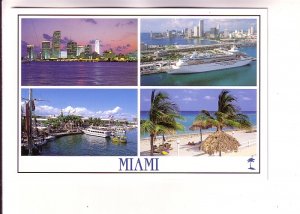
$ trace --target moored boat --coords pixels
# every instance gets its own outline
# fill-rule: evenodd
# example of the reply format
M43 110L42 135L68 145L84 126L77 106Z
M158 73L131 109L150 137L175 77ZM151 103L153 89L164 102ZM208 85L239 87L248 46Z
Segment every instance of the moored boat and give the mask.
M111 136L111 131L109 131L107 127L102 127L92 126L88 128L83 130L84 134L95 136L106 138L112 137Z

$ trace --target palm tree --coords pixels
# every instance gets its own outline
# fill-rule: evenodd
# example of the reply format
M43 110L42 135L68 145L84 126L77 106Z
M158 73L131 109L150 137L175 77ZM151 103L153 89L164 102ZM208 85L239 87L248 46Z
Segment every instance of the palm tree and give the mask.
M141 129L140 127L142 133L150 133L150 154L152 157L154 150L154 140L158 134L169 134L173 133L177 130L182 130L183 126L176 121L176 119L182 119L178 112L179 111L177 106L175 103L171 102L167 94L162 92L155 93L154 89L151 94L151 104L149 114L149 120L141 120Z
M207 116L203 114L199 114L194 121L191 127L190 126L190 130L194 130L199 129L200 131L200 142L201 144L203 140L202 139L202 129L207 129L212 127L212 125L209 121Z
M247 116L239 112L239 107L234 104L238 100L230 94L228 90L222 90L219 96L218 101L218 109L213 115L209 112L205 110L202 110L200 115L205 115L206 119L205 121L209 124L216 127L216 132L207 138L204 142L201 148L204 151L209 154L213 154L215 152L219 152L219 156L221 156L221 152L236 151L239 145L240 145L236 139L222 131L224 127L246 128L250 128L251 124Z

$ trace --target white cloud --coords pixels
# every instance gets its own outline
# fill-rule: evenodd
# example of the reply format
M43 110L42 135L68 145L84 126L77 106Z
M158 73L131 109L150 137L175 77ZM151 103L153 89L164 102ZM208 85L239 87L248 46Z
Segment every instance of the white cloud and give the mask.
M122 110L122 108L118 106L115 107L115 108L111 110L107 110L101 113L104 115L107 115L116 114Z
M182 99L184 100L182 101L191 102L196 101L198 100L191 97L186 97Z
M111 115L112 115L118 118L119 117L126 117L131 116L130 114L126 113L121 113L122 109L121 107L117 106L112 109L110 109L102 111L101 110L97 111L92 111L84 107L76 107L68 106L64 108L60 109L52 106L44 105L37 105L34 111L35 115L47 116L54 115L60 115L61 111L62 111L64 115L68 115L71 114L86 117L94 117L105 118Z
M46 115L44 116L56 115L60 114L61 110L57 108L51 106L45 105L37 105L35 108L35 114L38 115Z
M251 98L244 96L243 95L242 100L248 101L253 100Z
M71 114L83 116L89 116L94 114L93 112L88 110L87 108L83 107L77 107L67 106L66 108L62 109L63 113L66 114Z
M214 100L216 98L212 96L207 96L209 95L205 96L204 95L204 99L209 100Z
M148 98L144 98L145 103L146 102L150 102L151 100Z

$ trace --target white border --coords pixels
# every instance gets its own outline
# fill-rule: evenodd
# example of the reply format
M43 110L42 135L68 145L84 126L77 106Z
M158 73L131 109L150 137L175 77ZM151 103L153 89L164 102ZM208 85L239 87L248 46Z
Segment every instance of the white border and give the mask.
M260 15L261 21L261 28L264 29L259 38L261 38L261 45L257 50L259 57L259 48L261 51L260 61L257 62L257 66L261 65L261 70L257 69L257 83L261 81L261 88L266 88L267 76L267 67L266 63L267 56L266 47L267 35L262 33L267 30L267 19L266 10L262 9L194 9L190 8L186 9L122 9L72 9L68 10L59 8L54 10L52 9L14 9L15 15L20 14L60 14L69 15L80 14L89 15L101 14L105 17L105 15L116 15L120 18L138 18L138 23L140 23L140 18L145 18L144 15L151 15L146 18L162 18L158 16L165 13L165 18L169 18L173 15L182 15L183 18L194 18L197 16L184 16L187 14L200 14L201 17L208 15L212 19L211 15L223 15L227 18L231 18L227 15L253 15ZM119 172L117 162L119 157L35 157L24 157L20 156L19 163L20 172ZM160 172L193 172L197 173L232 172L245 172L250 173L247 169L248 163L242 166L235 165L243 162L247 157L242 157L240 161L236 161L241 157L235 157L233 162L232 158L222 157L222 164L216 159L209 157L207 158L201 157L199 164L195 164L195 157L160 157ZM30 88L113 88L135 89L138 88L138 102L140 99L140 89L154 88L183 89L219 89L223 88L232 89L259 89L259 85L256 87L242 87L236 86L232 87L212 86L201 87L173 86L150 87L148 86L120 86L80 87L74 86L70 87L64 86L57 87L53 86L31 87ZM261 142L257 138L257 149L260 144L260 152L262 154L260 165L260 175L265 175L266 171L267 157L267 133L262 131L260 135ZM261 111L257 110L257 117L261 119L261 125L266 123L266 102L260 103ZM267 100L265 91L261 91L261 98L257 93L258 105L259 107L259 100ZM139 49L140 47L139 36L138 38L138 56L140 53ZM140 82L139 68L138 70L138 84ZM140 139L139 128L138 130L138 140ZM138 35L140 35L140 27L138 27ZM259 122L257 122L257 128L259 131ZM140 150L138 142L138 155ZM102 16L95 16L96 19ZM234 19L238 18L237 16L233 16ZM262 76L259 81L259 74ZM88 17L93 19L93 15ZM18 90L20 94L21 86ZM201 165L202 160L205 164ZM30 87L21 87L25 89ZM72 161L72 167L69 166ZM249 18L247 17L239 17L241 18ZM12 57L10 61L14 61ZM140 108L138 104L138 112ZM193 166L191 168L185 166ZM256 28L259 32L259 27ZM141 16L135 16L136 14ZM26 16L28 19L30 16ZM21 36L18 38L21 40ZM184 159L184 165L182 162ZM54 17L59 18L60 16ZM47 16L42 17L47 18Z

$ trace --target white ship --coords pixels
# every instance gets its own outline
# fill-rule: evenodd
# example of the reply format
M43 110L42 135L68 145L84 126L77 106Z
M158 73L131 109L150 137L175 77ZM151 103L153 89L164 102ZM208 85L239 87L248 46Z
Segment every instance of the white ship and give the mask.
M91 135L100 137L107 138L111 136L111 131L109 131L107 127L100 127L92 126L88 128L83 130L84 133L88 135Z
M255 58L250 57L243 53L239 52L236 47L232 47L230 50L226 50L220 49L216 50L216 53L205 53L199 54L196 52L189 56L185 56L177 61L176 64L171 66L171 70L167 71L170 74L181 74L198 73L211 71L225 69L238 67L248 65Z

